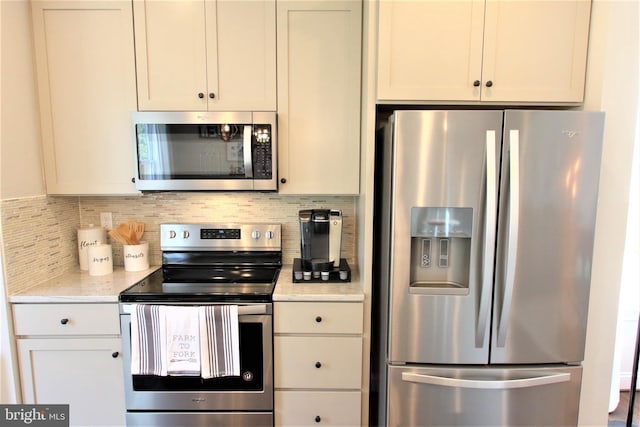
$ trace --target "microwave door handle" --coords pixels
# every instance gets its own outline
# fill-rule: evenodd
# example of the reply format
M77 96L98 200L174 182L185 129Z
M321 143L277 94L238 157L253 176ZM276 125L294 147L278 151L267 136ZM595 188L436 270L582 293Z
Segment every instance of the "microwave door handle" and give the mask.
M245 125L243 135L243 151L245 175L246 178L253 178L252 152L252 125Z

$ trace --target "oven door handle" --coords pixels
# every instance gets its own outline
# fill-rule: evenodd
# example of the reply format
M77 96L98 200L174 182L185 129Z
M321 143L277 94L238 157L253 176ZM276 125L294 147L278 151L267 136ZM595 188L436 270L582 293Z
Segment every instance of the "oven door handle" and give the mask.
M227 304L230 305L238 305L238 316L247 315L252 315L271 314L271 304L255 304L249 305ZM120 310L121 314L130 314L133 310L135 303L131 303L129 304L120 304ZM204 304L187 304L190 305L206 305ZM163 305L162 303L157 305ZM224 305L223 303L218 305Z
M270 314L268 304L258 304L254 305L238 305L238 316L245 315L253 315L266 314Z

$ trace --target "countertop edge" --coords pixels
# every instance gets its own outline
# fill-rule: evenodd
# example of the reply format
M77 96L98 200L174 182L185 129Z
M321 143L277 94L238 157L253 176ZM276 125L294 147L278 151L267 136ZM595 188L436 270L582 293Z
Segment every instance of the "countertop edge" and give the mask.
M118 297L121 292L162 267L153 265L150 269L138 272L127 272L121 267L116 267L112 274L101 276L90 276L87 272L76 269L70 271L27 289L7 296L10 304L39 303L118 303ZM353 268L351 282L343 283L292 283L292 266L284 266L281 271L272 296L274 302L291 301L311 301L360 302L365 300L357 269Z

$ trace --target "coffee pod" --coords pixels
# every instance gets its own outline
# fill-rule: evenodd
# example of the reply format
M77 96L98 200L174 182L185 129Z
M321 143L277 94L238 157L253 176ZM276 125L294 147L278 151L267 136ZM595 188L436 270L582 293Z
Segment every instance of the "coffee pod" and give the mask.
M110 244L101 244L88 247L88 265L89 275L96 276L111 274L113 271L112 248Z
M85 228L81 228L77 230L77 239L80 270L89 270L88 257L88 249L89 247L107 243L106 236L106 230L101 227L94 226L91 224Z

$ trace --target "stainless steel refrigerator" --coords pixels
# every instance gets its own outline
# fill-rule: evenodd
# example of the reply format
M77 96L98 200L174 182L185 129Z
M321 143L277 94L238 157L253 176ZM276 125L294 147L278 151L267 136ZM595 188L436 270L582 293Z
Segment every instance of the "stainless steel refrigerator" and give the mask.
M577 425L589 295L604 116L597 112L534 110L419 111L393 111L383 129L382 153L378 166L379 181L376 220L376 268L374 272L374 342L378 347L372 365L373 423L392 426Z

